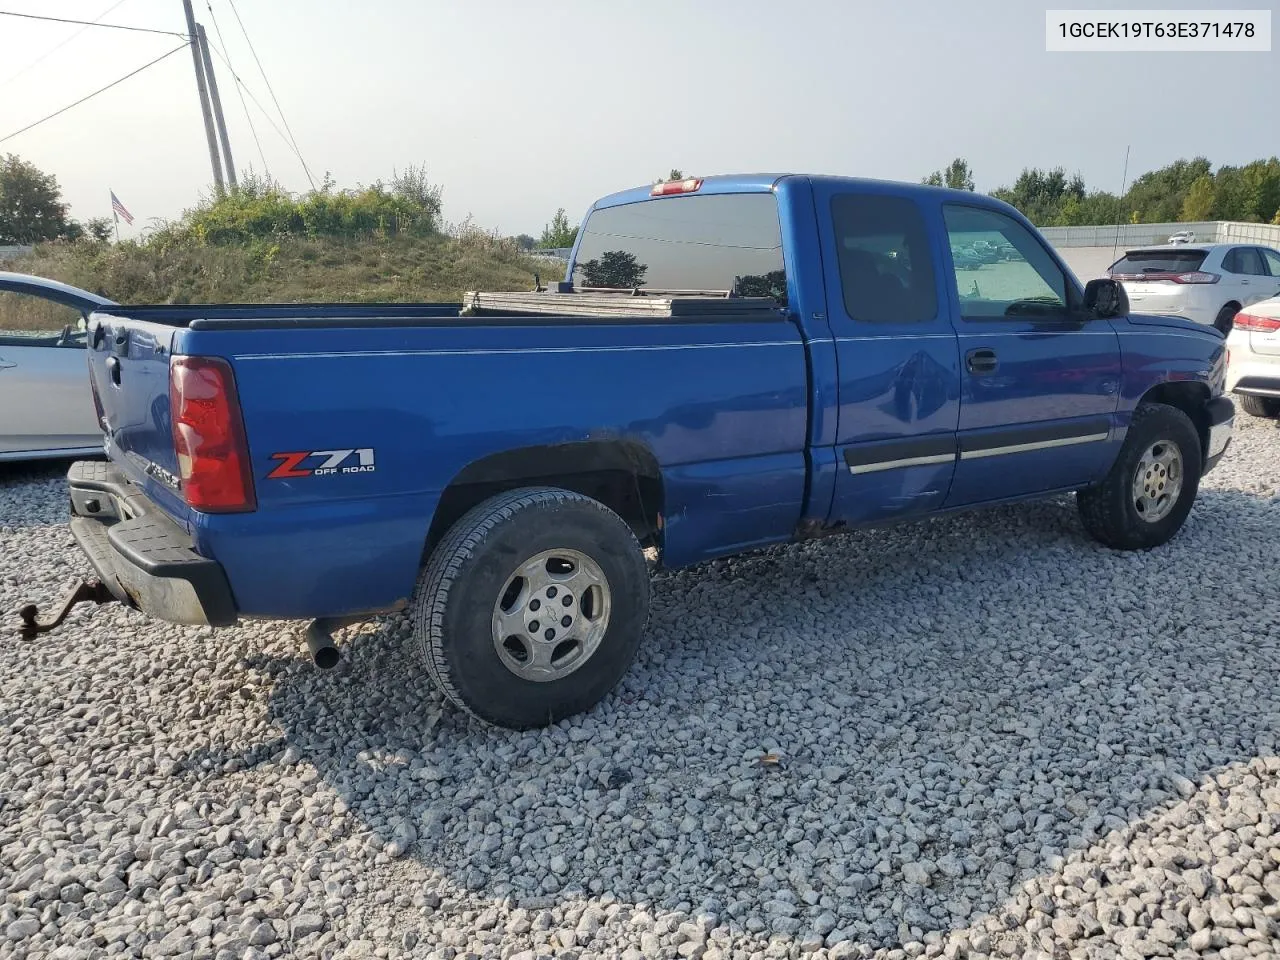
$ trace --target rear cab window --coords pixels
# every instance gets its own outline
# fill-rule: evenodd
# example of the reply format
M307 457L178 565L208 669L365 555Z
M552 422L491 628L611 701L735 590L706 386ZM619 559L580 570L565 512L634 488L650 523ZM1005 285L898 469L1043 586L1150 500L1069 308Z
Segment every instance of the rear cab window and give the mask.
M741 296L770 297L783 306L788 301L777 200L773 193L728 193L657 198L596 209L588 216L574 260L572 280L578 288L637 288L652 292L735 291Z
M1115 279L1140 279L1182 274L1199 270L1207 255L1207 251L1199 249L1181 249L1177 250L1139 250L1129 251L1109 267L1108 274Z

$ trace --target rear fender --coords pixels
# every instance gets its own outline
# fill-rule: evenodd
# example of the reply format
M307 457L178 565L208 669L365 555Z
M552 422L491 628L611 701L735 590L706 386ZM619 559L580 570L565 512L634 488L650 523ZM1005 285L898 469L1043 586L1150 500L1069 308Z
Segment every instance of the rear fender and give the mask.
M652 451L642 442L622 437L530 446L496 453L472 462L455 475L443 492L431 524L425 549L428 554L455 522L472 507L499 493L525 486L556 486L594 498L614 510L632 529L643 544L661 548L664 491L660 466Z

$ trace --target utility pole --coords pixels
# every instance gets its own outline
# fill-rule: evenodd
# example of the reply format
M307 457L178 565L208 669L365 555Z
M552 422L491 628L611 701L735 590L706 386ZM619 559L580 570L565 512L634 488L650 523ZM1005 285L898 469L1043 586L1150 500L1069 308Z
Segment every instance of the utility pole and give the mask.
M221 141L227 179L233 193L239 189L216 79L210 55L210 50L205 28L197 22L196 27L198 34L203 64L218 134Z
M195 70L200 101L217 195L221 197L225 191L218 146L211 113L197 29L194 18L191 0L183 0L185 14Z

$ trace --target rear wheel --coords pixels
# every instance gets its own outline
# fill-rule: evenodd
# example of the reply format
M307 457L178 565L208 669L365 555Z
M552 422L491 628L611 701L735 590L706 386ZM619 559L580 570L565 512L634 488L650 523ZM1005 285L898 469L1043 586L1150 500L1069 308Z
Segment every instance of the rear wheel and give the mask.
M1145 404L1136 410L1119 456L1105 479L1097 486L1076 492L1078 510L1086 531L1095 539L1113 548L1126 550L1147 549L1168 542L1183 525L1197 494L1202 464L1201 444L1195 426L1183 411L1163 404Z
M1280 398L1261 397L1245 394L1237 394L1240 405L1245 412L1255 417L1268 418L1280 418Z
M591 708L614 688L633 660L644 629L650 597L647 563L635 535L615 513L595 500L559 488L526 488L492 497L463 516L437 547L419 580L413 624L433 676L449 700L486 722L519 730L548 725Z
M1214 325L1224 336L1230 333L1233 326L1235 316L1241 309L1239 305L1232 303L1228 303L1221 308L1215 320Z

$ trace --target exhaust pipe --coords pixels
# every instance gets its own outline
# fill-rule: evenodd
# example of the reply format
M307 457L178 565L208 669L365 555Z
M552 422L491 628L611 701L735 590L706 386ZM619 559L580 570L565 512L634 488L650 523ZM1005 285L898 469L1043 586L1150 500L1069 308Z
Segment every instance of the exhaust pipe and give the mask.
M317 619L308 625L305 632L306 641L315 665L321 669L327 670L336 667L340 659L340 654L331 633L331 629L338 625L334 621L326 619Z

